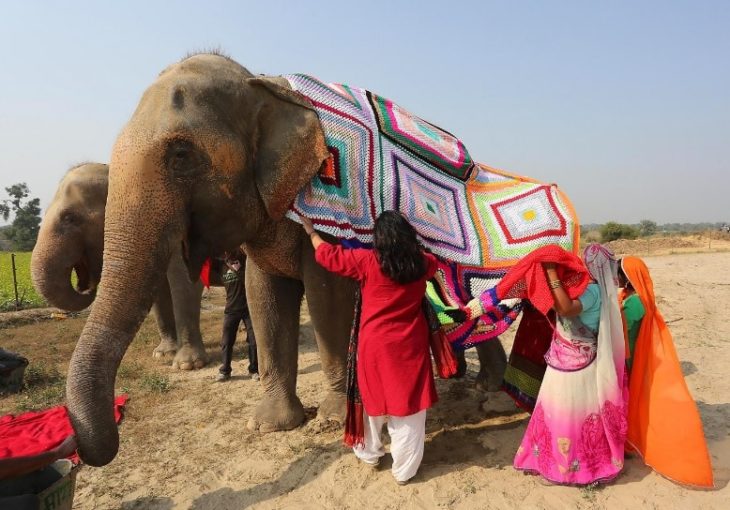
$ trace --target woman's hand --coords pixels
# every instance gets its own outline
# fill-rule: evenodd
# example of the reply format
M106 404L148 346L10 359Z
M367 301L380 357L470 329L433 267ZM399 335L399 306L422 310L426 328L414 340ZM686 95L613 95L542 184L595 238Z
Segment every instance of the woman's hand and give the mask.
M559 279L557 271L557 267L556 263L552 262L541 262L543 269L548 281L554 281Z
M467 303L463 309L466 313L466 316L468 320L476 319L485 313L483 306L479 297L475 297Z
M305 231L308 235L310 235L315 232L313 226L312 222L307 218L303 216L300 215L300 220Z
M553 262L541 262L543 267L547 283L554 300L553 307L557 314L563 317L573 317L579 315L582 310L582 305L580 301L571 299L567 292L563 287L557 271L557 264Z
M315 250L324 242L316 231L314 230L312 222L307 218L300 215L299 217L302 223L303 228L309 237L312 244Z

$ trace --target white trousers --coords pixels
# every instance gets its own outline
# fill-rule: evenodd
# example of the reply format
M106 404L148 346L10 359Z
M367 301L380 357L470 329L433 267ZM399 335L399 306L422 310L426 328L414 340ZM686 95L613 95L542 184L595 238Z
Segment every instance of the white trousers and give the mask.
M353 447L355 455L364 462L370 464L376 464L385 453L381 435L383 425L387 423L388 431L391 438L392 474L397 481L406 481L415 476L423 457L425 437L426 409L414 414L403 417L389 416L385 415L381 416L371 417L364 413L364 448Z

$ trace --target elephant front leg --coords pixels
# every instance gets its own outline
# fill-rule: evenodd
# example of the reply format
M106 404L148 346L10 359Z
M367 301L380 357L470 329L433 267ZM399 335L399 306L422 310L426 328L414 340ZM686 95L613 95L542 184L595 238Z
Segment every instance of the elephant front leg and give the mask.
M259 375L265 394L247 425L249 429L264 432L292 429L300 425L305 419L303 405L296 394L296 385L298 360L299 314L303 292L302 282L293 279L275 276L265 273L248 258L246 266L246 290L248 304L256 337Z
M476 348L480 363L480 370L476 380L477 387L489 392L495 392L500 390L503 380L507 364L507 357L503 345L498 337L478 344L477 343Z
M208 358L203 342L200 330L200 316L202 289L202 283L198 281L194 283L190 282L186 268L180 253L175 253L171 258L167 273L167 278L171 292L174 312L178 344L178 349L172 363L172 367L181 370L189 370L202 368L207 364Z
M498 337L478 344L474 347L477 352L480 365L480 369L476 378L476 386L484 391L493 392L500 390L507 364L507 357L502 344ZM455 377L460 378L467 374L467 364L464 350L459 350L454 353L457 360L457 369Z
M170 288L166 278L164 278L160 285L157 296L153 305L151 311L156 321L160 337L160 342L153 352L153 358L166 359L174 357L178 350L178 346L175 322Z
M313 256L303 262L303 276L307 301L324 374L326 378L327 394L320 404L318 414L321 419L344 423L346 411L346 389L347 355L354 310L354 298L357 283L352 280L338 276L325 270L315 262Z

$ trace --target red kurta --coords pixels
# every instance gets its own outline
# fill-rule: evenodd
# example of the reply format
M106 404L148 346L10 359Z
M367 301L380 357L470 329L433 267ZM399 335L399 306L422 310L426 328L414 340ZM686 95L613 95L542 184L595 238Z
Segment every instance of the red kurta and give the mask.
M382 273L373 250L363 249L349 249L323 242L316 250L315 257L318 263L330 271L360 281L362 297L362 307L358 347L357 375L359 388L366 413L370 416L388 415L401 417L411 415L430 407L438 400L432 372L429 347L428 326L422 310L422 300L425 296L426 282L436 272L436 260L431 254L424 254L427 262L427 270L422 278L409 284L398 284Z

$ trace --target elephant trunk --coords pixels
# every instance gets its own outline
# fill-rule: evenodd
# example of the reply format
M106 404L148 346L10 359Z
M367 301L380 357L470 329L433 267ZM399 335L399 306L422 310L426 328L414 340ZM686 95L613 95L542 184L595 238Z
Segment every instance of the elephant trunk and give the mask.
M78 439L80 456L85 463L95 466L101 466L108 463L116 456L119 439L113 411L113 404L116 373L126 351L151 307L159 280L166 273L155 269L167 266L168 250L158 250L159 256L139 257L136 250L118 248L122 246L133 246L134 239L110 239L107 235L102 274L99 294L77 344L70 363L66 389L69 415Z
M53 306L70 311L80 311L91 305L96 296L95 283L90 275L89 262L80 249L74 249L82 242L74 242L68 239L52 239L42 233L38 238L42 240L34 248L31 259L31 277L36 290ZM71 281L71 272L76 270L78 282L78 289L74 288Z
M85 463L95 466L105 465L115 458L119 444L118 430L114 419L113 404L116 373L126 351L150 309L159 284L168 266L172 245L179 246L184 228L177 214L181 208L175 206L175 196L165 189L165 183L151 179L142 184L137 173L131 169L117 173L111 165L105 224L103 264L98 295L75 349L70 363L67 381L67 400L70 418L78 439L80 456ZM119 182L115 182L114 175L118 175Z
M69 377L67 381L67 398L70 418L79 444L79 454L86 464L94 466L102 466L107 464L118 454L119 438L113 412L114 386L117 369L131 339L127 332L110 328L94 319L89 318L75 350L69 366ZM101 347L93 338L102 336L108 339L108 345Z

